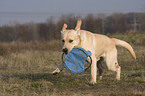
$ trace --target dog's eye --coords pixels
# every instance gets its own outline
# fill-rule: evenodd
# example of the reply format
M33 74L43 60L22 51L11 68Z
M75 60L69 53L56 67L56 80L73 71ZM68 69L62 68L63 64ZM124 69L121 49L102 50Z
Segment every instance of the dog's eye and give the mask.
M69 43L72 43L73 41L74 40L69 40Z
M63 44L65 41L66 40L62 40Z

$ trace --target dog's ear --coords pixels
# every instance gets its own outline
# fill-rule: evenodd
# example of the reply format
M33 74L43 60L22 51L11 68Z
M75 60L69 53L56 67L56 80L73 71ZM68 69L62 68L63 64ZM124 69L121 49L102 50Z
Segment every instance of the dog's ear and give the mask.
M62 29L61 32L62 34L65 30L66 32L67 24L64 24Z
M80 29L82 22L80 18L79 18L77 22L76 28L75 29L76 31L80 30Z

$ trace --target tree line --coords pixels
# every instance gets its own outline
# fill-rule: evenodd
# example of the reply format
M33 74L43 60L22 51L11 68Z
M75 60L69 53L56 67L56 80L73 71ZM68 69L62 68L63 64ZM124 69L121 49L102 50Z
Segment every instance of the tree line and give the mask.
M83 17L79 16L75 16L71 14L67 15L62 15L56 22L53 17L47 19L46 22L40 23L33 23L33 22L22 24L17 23L17 22L12 25L5 25L0 27L0 41L2 42L21 41L27 42L30 41L36 40L41 41L45 41L60 39L60 32L62 27L64 23L68 24L68 29L73 29L75 28L77 19L80 18L82 19L82 25L81 29L90 31L94 33L105 34L123 33L132 32L145 32L145 13L125 13L127 14L119 13L112 13L114 14L107 16L106 14L102 14L102 13L97 15L89 14L87 16Z

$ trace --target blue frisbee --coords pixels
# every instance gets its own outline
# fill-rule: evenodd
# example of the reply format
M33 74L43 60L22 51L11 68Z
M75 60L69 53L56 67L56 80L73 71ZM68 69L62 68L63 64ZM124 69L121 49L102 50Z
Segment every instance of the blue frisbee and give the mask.
M65 67L73 73L84 73L88 68L89 70L89 68L91 65L92 61L91 57L92 53L90 51L86 51L86 50L80 47L74 47L69 53L65 55L65 61L63 61L64 59L63 60L64 54L62 56L62 60L63 62ZM88 56L90 58L91 62L88 62L87 60ZM85 68L85 65L88 64L88 67Z

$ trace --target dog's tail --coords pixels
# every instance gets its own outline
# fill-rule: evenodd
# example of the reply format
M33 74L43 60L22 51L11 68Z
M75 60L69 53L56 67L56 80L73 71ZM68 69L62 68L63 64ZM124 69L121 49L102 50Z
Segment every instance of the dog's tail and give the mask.
M136 56L134 51L131 45L124 41L118 39L112 38L112 40L116 43L114 44L119 45L129 50L129 51L135 60L136 60Z

